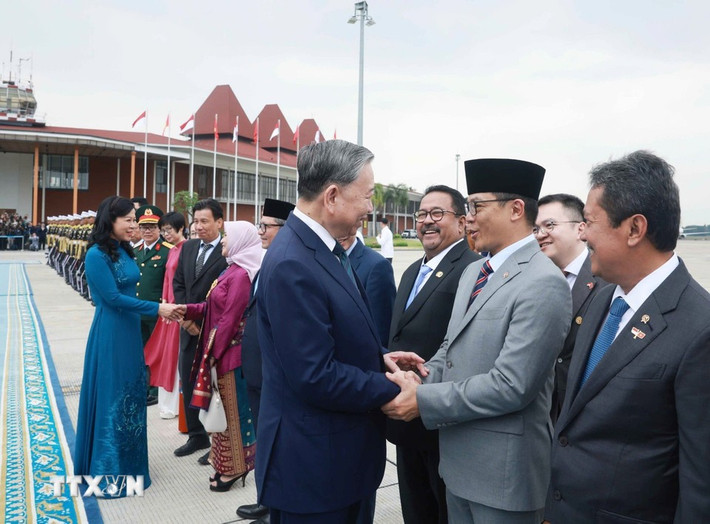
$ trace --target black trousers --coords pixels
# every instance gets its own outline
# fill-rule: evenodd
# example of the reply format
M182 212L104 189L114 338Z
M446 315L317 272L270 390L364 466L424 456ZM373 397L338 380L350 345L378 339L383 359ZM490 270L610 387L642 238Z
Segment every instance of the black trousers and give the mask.
M188 431L188 436L203 436L207 439L208 435L199 419L199 410L191 407L190 406L193 393L194 385L190 377L198 340L198 336L192 336L183 330L181 330L180 337L179 369L183 398L183 403Z
M397 467L401 506L405 524L446 524L448 520L446 501L446 487L438 473L439 457L438 447L432 450L421 450L397 445Z

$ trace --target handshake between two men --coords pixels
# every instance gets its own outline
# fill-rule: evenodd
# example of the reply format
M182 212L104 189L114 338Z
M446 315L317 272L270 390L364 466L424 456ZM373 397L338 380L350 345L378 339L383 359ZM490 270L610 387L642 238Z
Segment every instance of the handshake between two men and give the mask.
M396 420L410 421L420 416L418 407L416 393L417 389L422 383L421 378L428 376L429 371L424 364L424 359L412 352L395 351L384 354L385 364L388 370L386 374L387 378L398 385L402 391L395 398L381 407L382 411L389 417Z

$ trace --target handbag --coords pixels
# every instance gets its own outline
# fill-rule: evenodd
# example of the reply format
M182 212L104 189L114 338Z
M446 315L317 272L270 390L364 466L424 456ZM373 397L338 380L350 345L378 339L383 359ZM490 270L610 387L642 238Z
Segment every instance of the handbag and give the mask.
M227 420L225 411L219 391L217 383L217 374L216 369L213 365L211 369L212 393L210 403L207 410L200 410L199 419L207 432L214 433L224 432L227 428Z

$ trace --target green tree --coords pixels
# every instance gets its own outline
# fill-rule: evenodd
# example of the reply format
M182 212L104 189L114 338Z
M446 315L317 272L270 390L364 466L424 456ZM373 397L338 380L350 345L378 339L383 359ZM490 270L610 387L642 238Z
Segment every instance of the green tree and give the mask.
M377 233L376 228L377 216L378 212L384 205L386 201L385 194L385 190L384 186L380 183L375 183L373 195L372 199L373 209L373 216L372 225L371 236L376 236Z
M174 194L173 208L176 211L181 213L186 216L189 224L192 220L192 209L199 200L199 196L198 193L184 190Z
M395 186L391 186L391 190L392 200L394 204L395 208L395 217L398 212L400 208L403 208L405 213L406 213L406 207L409 201L408 188L405 184L400 183ZM394 221L397 222L397 226L395 226L398 230L398 221L396 220ZM405 216L405 230L406 228L406 215Z

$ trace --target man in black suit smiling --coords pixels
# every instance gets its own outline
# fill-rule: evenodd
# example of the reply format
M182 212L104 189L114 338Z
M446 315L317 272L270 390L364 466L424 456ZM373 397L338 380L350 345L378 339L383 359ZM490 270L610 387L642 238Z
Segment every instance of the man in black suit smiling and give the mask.
M444 339L460 277L465 268L480 257L472 252L464 240L465 212L465 199L458 191L447 186L440 185L427 188L415 215L417 232L426 256L410 266L403 275L396 296L390 332L389 350L413 351L426 360L434 355ZM397 445L397 465L401 503L405 523L447 523L445 486L438 472L439 455L438 432L426 430L418 417L410 422L387 420L387 436L389 441Z
M221 253L221 230L223 223L223 212L221 206L216 200L210 198L198 201L192 210L198 238L189 240L184 245L179 257L177 269L173 281L175 300L177 304L196 303L204 301L212 283L227 266L226 260ZM200 449L210 448L210 440L199 419L198 410L190 408L193 389L190 377L201 325L196 321L185 320L181 322L180 341L179 369L182 386L183 401L189 436L187 443L173 451L177 457L188 455Z

